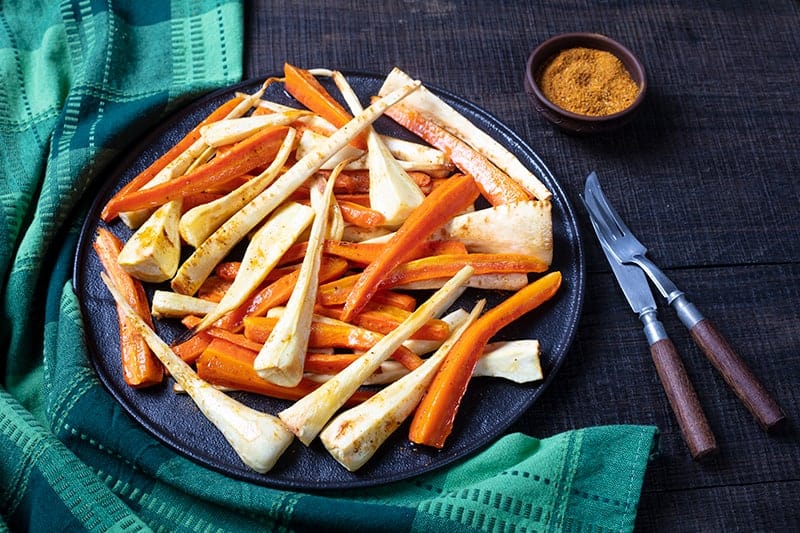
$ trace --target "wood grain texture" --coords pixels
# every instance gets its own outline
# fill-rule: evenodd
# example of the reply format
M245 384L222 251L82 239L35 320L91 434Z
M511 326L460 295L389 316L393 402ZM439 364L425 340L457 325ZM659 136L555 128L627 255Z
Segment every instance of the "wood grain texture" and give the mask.
M578 335L552 386L510 429L541 437L575 428L603 424L653 424L661 428L660 453L648 469L636 526L639 531L800 531L800 391L800 182L796 176L800 165L800 69L795 68L800 47L800 4L788 0L746 1L724 4L711 0L652 3L561 1L486 3L482 1L409 0L389 3L307 0L287 4L272 0L247 3L245 71L250 78L277 72L287 60L302 66L382 73L396 65L429 84L444 88L485 108L526 140L547 164L566 191L581 220L588 263L587 292ZM596 170L617 210L659 263L738 351L786 413L789 423L776 434L765 434L699 350L671 310L662 309L660 317L683 360L717 439L720 454L699 464L690 457L663 392L637 318L630 312L597 244L578 196L587 173ZM547 37L567 31L599 31L624 43L645 62L650 90L641 113L627 128L603 137L567 136L533 114L523 89L523 69L529 53Z

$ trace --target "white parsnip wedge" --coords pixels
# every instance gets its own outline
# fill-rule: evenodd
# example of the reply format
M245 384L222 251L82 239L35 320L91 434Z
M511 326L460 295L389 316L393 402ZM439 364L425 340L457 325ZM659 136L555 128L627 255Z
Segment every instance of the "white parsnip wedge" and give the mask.
M136 314L105 273L100 273L104 282L129 321L139 332L173 378L189 395L204 415L223 435L244 463L257 472L264 473L270 470L293 440L293 436L279 419L272 415L255 410L236 401L198 377L192 368L173 352L171 348Z
M321 262L323 241L325 236L329 210L333 193L336 170L333 175L327 182L321 196L314 193L319 180L312 186L311 197L314 214L314 219L308 242L307 251L302 263L295 286L280 318L260 350L253 365L260 377L279 386L294 387L301 381L310 332L312 317L317 294L319 269Z
M427 116L478 151L517 182L537 199L544 200L550 199L552 195L548 188L510 152L496 140L473 124L470 120L423 86L413 95L404 102L405 105ZM394 68L386 78L378 95L384 94L405 83L411 78L399 68Z
M278 175L291 154L297 134L295 128L290 128L273 162L262 172L257 176L249 180L224 196L210 202L193 207L181 216L179 230L182 238L190 245L196 248L224 222L272 183Z
M553 248L552 206L549 201L530 200L505 204L458 215L438 231L435 237L447 239L455 239L463 242L470 252L479 253L516 253L533 256L549 265L552 261Z
M282 112L226 119L203 126L200 130L201 137L208 146L217 147L234 143L245 139L266 127L287 125L293 122L300 116L307 113L300 110Z
M369 195L370 207L384 215L385 219L383 225L394 228L398 227L409 215L416 208L421 204L425 197L419 186L406 172L397 161L371 125L366 129L367 143L367 164L369 172ZM343 97L353 113L360 113L363 109L358 98L343 75L337 71L333 71L333 78Z
M207 314L196 327L195 331L200 331L210 326L224 315L236 308L247 299L278 263L283 255L296 241L314 219L314 210L307 206L293 201L289 201L280 206L254 234L247 246L234 280L212 312Z
M118 262L122 268L132 276L145 282L159 283L170 279L177 271L180 259L180 248L179 223L182 201L176 200L166 203L157 209L134 233L127 241L120 252Z
M320 145L326 141L329 137L306 128L301 135L296 150L296 157L301 158L318 150ZM350 161L358 159L364 155L363 151L351 145L345 145L319 167L324 170L330 170L344 161Z
M151 306L151 313L154 318L182 318L189 315L199 316L203 316L213 311L217 304L211 301L191 296L178 294L171 291L155 290L153 296Z
M483 355L479 360L473 372L473 376L497 377L507 379L519 383L524 383L541 380L543 375L540 363L540 342L535 339L521 339L523 340L501 341L487 344Z
M397 381L389 385L361 404L346 411L334 418L320 434L321 441L330 454L341 464L350 471L356 471L368 461L385 441L416 408L430 382L450 349L463 332L481 315L486 300L479 300L465 322L440 346L438 350L419 367Z
M396 328L378 341L373 347L327 382L277 415L304 444L309 445L335 413L369 376L406 340L426 322L449 307L462 294L466 282L475 270L471 266L465 266L446 284L423 303Z
M317 150L308 154L297 162L266 189L238 211L201 244L189 258L182 264L172 282L172 288L177 292L185 294L194 294L213 269L244 236L283 202L331 157L351 141L380 116L386 109L404 98L419 87L420 83L415 81L406 85L377 100L321 144Z

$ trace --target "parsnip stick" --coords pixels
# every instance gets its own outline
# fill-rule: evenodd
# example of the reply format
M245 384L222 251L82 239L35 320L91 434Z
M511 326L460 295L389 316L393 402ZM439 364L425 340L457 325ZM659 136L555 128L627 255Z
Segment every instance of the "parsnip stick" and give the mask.
M302 379L305 356L308 345L311 323L317 292L319 271L322 253L322 242L325 236L335 180L335 175L339 172L335 171L327 182L321 198L312 192L312 204L314 204L314 220L308 242L307 252L300 269L297 282L282 314L254 361L254 368L261 377L274 384L287 387L296 386Z
M396 228L404 221L413 210L421 204L425 196L419 187L396 160L373 127L369 126L366 130L367 136L367 163L369 171L369 193L370 207L383 214L385 218L384 225L390 227ZM333 79L353 113L360 113L363 109L358 98L343 75L337 71L333 71Z
M478 128L474 124L444 101L423 86L410 98L404 104L426 115L479 152L521 185L538 199L543 200L549 199L552 195L545 185L509 151L493 138ZM378 95L394 90L396 86L406 83L410 77L398 68L394 68L387 77Z
M300 203L289 201L279 207L255 233L247 246L235 279L213 311L205 316L194 330L200 331L210 326L220 318L240 305L247 299L278 263L283 255L306 229L314 218L313 209Z
M485 300L480 300L476 304L466 321L453 333L425 363L404 377L381 390L372 397L358 406L349 409L335 418L320 434L320 439L328 451L337 461L350 471L355 471L365 464L385 441L415 409L430 382L450 349L463 332L474 322L481 313L485 305Z
M120 308L124 310L128 320L140 333L153 351L175 380L190 396L209 421L217 427L245 464L257 472L264 473L270 470L293 440L292 434L277 417L257 411L236 401L198 377L188 364L181 360L171 349L133 310L119 292L109 277L101 273L102 278Z
M451 305L463 291L467 279L472 275L473 269L469 266L465 266L446 284L421 305L393 331L386 335L368 351L329 381L316 390L279 413L279 417L302 442L307 445L316 437L331 417L372 373L409 337L426 322Z
M172 283L173 290L185 294L194 294L216 265L250 230L282 203L332 156L351 141L367 126L376 120L386 109L404 98L419 86L419 82L412 82L376 101L334 134L314 152L308 154L296 163L270 186L243 207L201 244L179 269Z

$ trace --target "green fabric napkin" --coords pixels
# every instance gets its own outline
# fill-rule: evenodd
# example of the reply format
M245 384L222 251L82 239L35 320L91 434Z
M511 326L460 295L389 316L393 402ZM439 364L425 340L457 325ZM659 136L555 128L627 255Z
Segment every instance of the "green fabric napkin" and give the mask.
M120 531L371 530L389 531L472 530L501 531L630 531L633 527L644 472L656 440L656 429L648 426L611 426L576 430L541 440L515 433L505 437L480 454L450 468L387 486L328 494L288 492L243 483L202 468L155 441L131 420L100 384L88 362L81 313L70 283L71 267L87 192L105 167L162 118L203 92L238 81L242 77L243 7L235 0L177 0L170 2L67 0L60 2L4 1L0 10L0 206L0 277L2 284L0 423L0 530L51 531Z

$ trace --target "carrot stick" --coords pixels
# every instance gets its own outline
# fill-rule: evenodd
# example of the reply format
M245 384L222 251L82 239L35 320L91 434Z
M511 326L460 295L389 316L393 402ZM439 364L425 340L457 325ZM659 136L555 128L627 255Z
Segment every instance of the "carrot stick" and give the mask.
M375 282L376 290L384 290L414 282L426 280L446 278L453 275L466 265L474 267L474 275L509 273L543 273L548 267L545 263L535 257L521 254L491 254L475 253L473 254L458 254L429 256L399 264ZM361 275L353 274L321 285L319 289L318 302L326 306L345 304L355 290Z
M345 222L352 224L359 227L370 228L380 226L385 223L385 218L383 214L368 207L363 206L353 202L339 200L338 204Z
M360 351L370 350L384 335L348 323L340 322L334 324L326 321L314 320L311 325L308 343L308 348L342 348ZM277 318L269 317L245 317L244 323L245 328L244 333L247 338L256 343L261 343L265 342L277 322ZM421 358L415 353L402 345L391 357L411 370L419 366L422 362Z
M385 335L397 327L407 318L411 311L389 305L375 304L373 299L365 309L354 318L353 324ZM432 340L442 341L449 335L450 331L449 325L444 321L439 319L431 319L410 336L411 339ZM318 314L341 320L342 310L338 308L319 306L314 310Z
M306 395L321 385L308 379L301 379L300 384L294 387L283 387L272 384L262 379L254 370L252 361L256 354L246 349L224 340L215 338L197 361L197 372L199 377L212 384L286 400L296 400ZM357 403L363 401L371 395L371 391L357 391L351 396L350 403ZM251 353L253 358L248 362Z
M458 213L473 203L478 197L479 191L472 177L468 175L458 175L448 179L446 183L434 190L411 214L393 236L387 244L386 250L362 272L345 302L343 320L350 321L354 315L360 312L376 291L382 278L404 260L417 244L425 240L437 229Z
M172 350L182 359L189 364L194 364L211 342L212 338L207 332L203 331L176 345L172 346Z
M236 309L232 311L217 322L217 326L234 331L241 330L243 318L247 316L263 316L269 309L287 303L299 275L299 271L295 270L270 283L251 296ZM348 268L348 262L339 258L323 257L318 276L321 284L342 275Z
M194 142L200 138L200 129L206 125L224 119L244 98L240 95L225 102L217 108L189 132L177 143L164 154L120 189L104 207L99 218L107 222L113 219L109 210L109 205L132 192L140 189L179 155L189 148Z
M286 125L267 128L236 144L229 150L187 174L152 187L139 190L111 200L105 207L112 218L121 212L156 207L170 201L182 198L203 191L211 186L235 179L248 172L271 161L277 153L288 131Z
M133 387L147 387L161 382L164 374L163 366L153 353L142 337L126 318L119 306L117 306L119 324L120 344L123 378L126 383ZM134 310L148 325L152 326L152 321L145 292L141 282L133 278L119 266L117 259L123 246L121 240L105 228L99 228L93 246L104 269L122 293L125 299Z
M306 107L327 120L337 128L341 128L354 117L339 103L330 94L310 72L285 62L284 67L284 82L286 91ZM361 149L366 149L366 142L358 138L354 143Z
M497 205L530 200L531 196L522 186L493 164L484 156L475 150L466 143L420 113L400 105L396 105L387 110L386 114L400 124L419 136L431 145L445 153L462 172L472 175L485 198L493 205Z
M441 449L452 430L453 423L461 401L478 360L483 352L486 344L498 331L516 319L550 299L557 291L561 283L561 273L557 271L548 274L533 282L481 316L462 336L451 349L431 383L426 394L417 409L410 428L409 437L412 442Z

